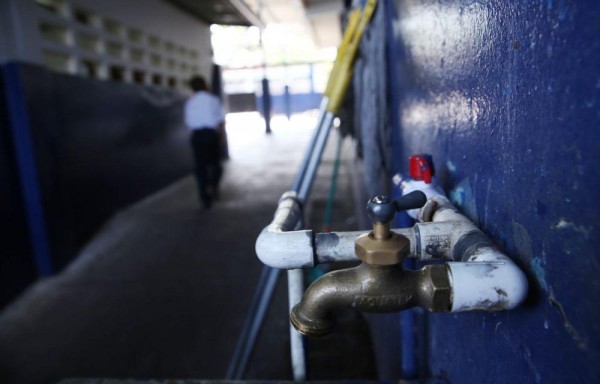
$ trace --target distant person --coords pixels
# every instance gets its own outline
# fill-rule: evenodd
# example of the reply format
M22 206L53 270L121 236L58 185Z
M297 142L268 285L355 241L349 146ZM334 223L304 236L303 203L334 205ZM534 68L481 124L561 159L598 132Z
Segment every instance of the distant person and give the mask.
M191 132L191 143L195 164L195 174L198 186L200 202L205 209L210 208L214 200L218 197L220 180L222 175L221 156L223 144L226 140L223 107L218 97L210 93L205 79L199 76L195 76L188 82L194 93L186 102L184 108L184 119L186 125Z

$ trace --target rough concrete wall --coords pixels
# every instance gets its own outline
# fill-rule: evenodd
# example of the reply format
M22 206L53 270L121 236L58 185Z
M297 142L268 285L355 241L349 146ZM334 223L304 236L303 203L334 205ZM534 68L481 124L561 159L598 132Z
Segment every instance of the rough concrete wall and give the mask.
M100 15L110 17L121 22L127 26L139 28L145 33L156 35L187 47L194 47L199 54L200 73L208 79L211 79L212 63L213 57L209 25L184 12L165 1L159 0L105 0L101 1L93 0L71 0L71 3L96 12Z
M395 34L392 64L400 77L398 102L392 109L398 116L397 132L400 140L394 149L394 156L406 171L405 160L410 153L427 152L433 155L441 181L455 203L527 272L532 291L525 305L513 311L497 313L435 314L428 317L428 362L431 375L453 382L592 382L600 377L600 312L598 304L600 263L597 216L599 212L597 198L600 173L599 131L600 121L600 3L593 1L570 2L560 1L431 2L397 0L395 5L398 13L392 25Z
M159 0L71 0L67 2L73 7L77 7L93 13L98 16L109 18L118 22L122 23L123 27L140 29L144 35L154 35L164 39L189 48L194 48L198 53L198 60L199 72L207 78L211 78L212 64L212 49L209 25L180 10L167 2ZM78 32L82 26L73 20L62 20L51 17L32 0L5 0L0 3L0 33L0 60L17 60L41 64L44 41L38 29L40 20L50 20L59 25L70 26Z

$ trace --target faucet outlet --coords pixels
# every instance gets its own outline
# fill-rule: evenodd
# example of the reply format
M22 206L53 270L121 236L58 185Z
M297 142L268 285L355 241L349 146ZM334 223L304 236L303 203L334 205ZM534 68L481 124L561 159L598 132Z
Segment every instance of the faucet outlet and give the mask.
M364 262L359 267L331 272L321 277L307 289L300 303L293 307L291 313L291 322L300 333L310 336L321 336L331 332L335 323L334 314L336 309L342 307L351 307L367 312L385 312L398 311L418 305L432 311L450 309L449 283L445 266L427 266L417 271L404 270L401 264L410 252L410 242L408 237L390 231L390 222L397 211L407 209L423 207L427 197L420 191L416 191L395 201L383 196L376 196L368 202L367 212L373 223L373 231L355 238L355 255Z
M493 311L513 309L527 299L528 283L524 272L447 199L433 177L431 158L428 167L421 166L418 171L425 174L415 174L413 180L404 181L402 185L405 195L395 200L382 196L376 196L368 202L367 212L373 224L371 232L339 232L315 234L310 230L293 230L301 215L301 202L295 194L285 194L280 201L274 219L261 233L256 242L256 251L261 261L274 268L289 269L307 268L319 263L362 260L359 266L327 273L308 287L299 303L292 308L290 316L292 324L299 332L309 336L320 336L331 332L335 324L336 311L344 307L366 312L394 312L417 306L432 312ZM411 228L390 229L396 211L407 210L408 215L420 221ZM402 262L407 256L422 261L448 261L443 264L430 264L418 270L403 269Z

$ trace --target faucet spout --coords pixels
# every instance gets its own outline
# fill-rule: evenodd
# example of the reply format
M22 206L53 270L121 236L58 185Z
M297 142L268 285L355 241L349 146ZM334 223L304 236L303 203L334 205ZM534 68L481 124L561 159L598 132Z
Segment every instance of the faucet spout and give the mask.
M389 223L397 210L424 206L427 197L421 192L415 192L393 201L384 196L378 196L370 200L366 209L373 222L373 231L355 238L355 250L357 257L364 262L358 267L329 273L320 278L308 288L299 304L292 308L291 321L293 325L299 332L308 336L319 336L329 333L335 325L334 315L337 310L345 307L354 308L364 312L388 312L399 311L417 305L430 310L449 311L451 307L450 282L450 275L445 265L429 265L417 271L410 271L402 268L402 263L410 249L409 239L402 235L391 232Z
M431 265L417 271L404 270L400 265L375 266L363 262L359 267L332 272L325 275L310 286L305 293L300 303L293 307L291 314L291 321L294 327L301 333L308 336L320 336L330 333L335 325L335 313L341 308L353 308L365 312L378 313L400 311L417 305L430 310L449 311L451 306L450 301L450 284L448 274L444 265Z

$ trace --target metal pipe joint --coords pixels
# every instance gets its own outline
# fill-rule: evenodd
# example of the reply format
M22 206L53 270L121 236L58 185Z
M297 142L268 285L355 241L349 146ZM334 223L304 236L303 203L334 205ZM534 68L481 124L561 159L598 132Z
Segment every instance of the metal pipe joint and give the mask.
M410 271L402 268L402 263L410 251L410 240L403 235L390 231L389 222L393 217L396 209L388 210L392 204L389 200L376 197L369 202L369 215L373 221L373 229L370 233L361 235L355 239L355 253L363 262L360 266L327 274L310 286L304 295L300 303L293 308L291 314L291 322L298 331L308 336L319 336L329 333L335 324L334 312L343 307L353 308L367 312L387 312L398 311L415 306L420 306L431 311L449 311L451 307L451 290L449 274L445 265L429 265L417 271ZM416 200L408 208L424 204L426 199L422 192L416 199L414 195L404 198Z
M354 252L363 264L354 268L328 273L311 285L306 291L300 303L291 310L291 322L298 331L309 336L320 336L330 332L335 323L334 313L341 308L353 308L367 312L383 312L398 311L417 306L433 312L480 310L494 311L514 308L524 300L527 293L527 281L524 274L508 257L501 253L481 231L454 208L444 195L431 196L420 214L429 216L434 222L417 224L411 229L390 231L388 221L392 216L387 207L369 210L373 223L373 231L354 236ZM411 254L422 260L440 258L454 261L444 264L428 265L416 271L402 269L402 261ZM426 199L419 199L423 206ZM388 205L387 200L378 199ZM415 209L413 205L404 209ZM342 246L347 252L348 245ZM317 254L319 248L317 235Z
M288 191L281 196L274 218L270 225L263 230L257 239L255 247L259 259L265 264L274 268L283 269L290 269L307 268L315 266L313 248L313 230L302 230L294 231L298 223L302 221L302 206L297 194L292 191Z
M363 261L358 267L327 273L306 290L301 302L291 310L291 322L298 331L307 335L322 335L328 333L334 325L334 314L339 308L347 307L369 312L389 312L419 306L431 311L462 311L481 310L494 311L512 309L524 301L528 290L527 280L522 270L505 255L467 218L458 211L441 192L431 189L425 193L411 194L393 202L383 197L376 197L369 202L368 212L374 224L371 232L338 232L315 235L311 230L293 231L290 224L302 213L300 202L295 194L284 193L272 223L257 238L256 250L261 261L270 266L283 269L309 268L318 263L357 260ZM422 220L429 220L405 229L390 229L389 221L398 209L412 210ZM407 257L414 257L421 261L436 260L449 260L446 264L429 265L417 271L402 269L402 262Z

